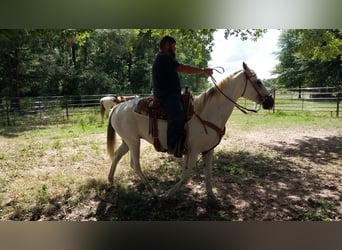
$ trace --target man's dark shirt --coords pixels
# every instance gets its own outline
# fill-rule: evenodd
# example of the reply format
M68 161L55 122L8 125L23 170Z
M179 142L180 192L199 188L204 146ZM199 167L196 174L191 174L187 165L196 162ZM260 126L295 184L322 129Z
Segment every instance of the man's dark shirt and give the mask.
M176 95L181 95L181 86L179 77L176 68L180 65L178 61L171 56L163 52L159 52L156 57L153 64L152 69L153 95L159 99L165 96Z

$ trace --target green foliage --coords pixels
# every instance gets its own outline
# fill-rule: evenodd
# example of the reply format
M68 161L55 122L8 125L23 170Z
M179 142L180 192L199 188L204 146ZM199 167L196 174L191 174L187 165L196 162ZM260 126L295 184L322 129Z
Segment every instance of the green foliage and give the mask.
M227 40L229 36L241 37L239 38L244 41L245 40L250 39L254 41L255 41L263 35L267 30L265 29L226 29L225 32L225 37Z
M55 95L93 94L110 93L145 93L151 91L151 65L158 48L160 37L165 34L175 35L179 43L181 62L205 67L210 58L210 54L213 30L146 30L142 29L136 30L132 29L108 30L77 30L73 29L49 30L35 30L0 30L0 54L2 59L0 63L0 95L13 97L22 96ZM202 83L195 86L197 88L202 87L204 79L190 78L185 78L186 85L193 84L199 79Z
M177 58L182 63L202 67L207 67L213 44L213 34L216 29L76 29L40 29L28 30L24 29L8 30L2 29L0 33L0 96L18 97L23 96L56 95L101 94L113 93L128 94L151 93L151 67L154 58L159 49L160 38L165 35L171 35L177 40L178 48ZM184 86L189 86L194 93L207 88L207 78L203 76L182 74L181 79ZM240 35L244 39L255 39L263 34L263 30L227 30L227 35ZM17 107L21 105L14 98L11 102L17 102Z
M341 30L284 30L281 35L279 41L280 52L277 54L280 62L272 73L278 74L277 83L278 86L289 87L300 87L337 86L342 84L342 72L341 61L342 47Z
M299 57L306 59L317 60L323 62L331 61L339 57L340 59L342 52L342 30L335 29L335 30L316 29L312 30L295 30L294 32L299 39L296 49Z

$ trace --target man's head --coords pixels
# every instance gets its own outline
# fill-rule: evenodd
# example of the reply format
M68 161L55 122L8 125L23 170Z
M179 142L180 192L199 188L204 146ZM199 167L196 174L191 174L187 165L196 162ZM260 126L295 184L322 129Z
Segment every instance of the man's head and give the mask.
M174 58L176 54L176 40L173 38L169 36L165 36L161 39L160 44L160 50L162 51L171 54Z

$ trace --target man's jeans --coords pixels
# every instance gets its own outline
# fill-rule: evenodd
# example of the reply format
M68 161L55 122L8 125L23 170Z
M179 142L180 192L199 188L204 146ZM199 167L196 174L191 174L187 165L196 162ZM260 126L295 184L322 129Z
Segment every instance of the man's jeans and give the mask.
M167 138L167 143L168 149L173 149L175 148L177 143L181 138L184 134L184 130L185 118L183 109L183 105L181 99L181 95L172 95L170 96L162 97L158 97L158 100L163 108L165 109L168 114Z

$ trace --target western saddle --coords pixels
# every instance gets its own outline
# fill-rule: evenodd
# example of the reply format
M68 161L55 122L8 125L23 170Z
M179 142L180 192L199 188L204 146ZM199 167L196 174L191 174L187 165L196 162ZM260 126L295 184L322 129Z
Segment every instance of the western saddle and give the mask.
M161 152L165 152L168 150L163 148L159 140L158 127L158 119L167 120L168 116L167 112L161 107L159 101L152 96L144 98L139 101L135 110L137 113L149 116L149 131L153 138L153 143L156 151ZM189 90L187 86L184 92L182 95L182 99L184 114L186 121L190 120L194 113L193 97ZM180 146L182 153L184 150L184 139L183 139ZM178 152L176 156L181 157L183 155Z

